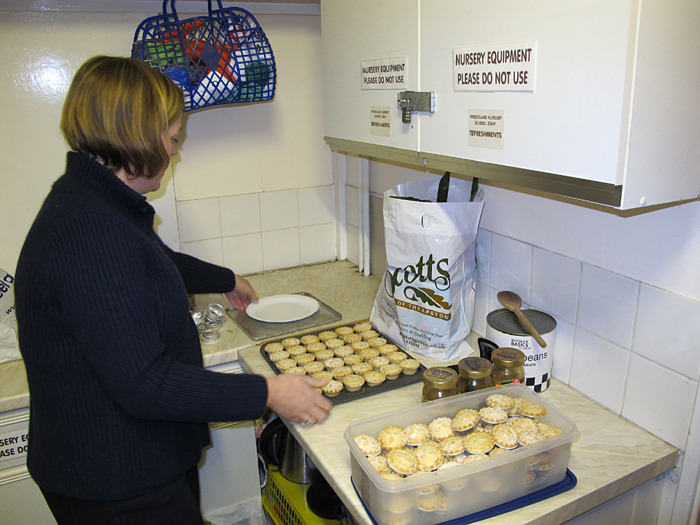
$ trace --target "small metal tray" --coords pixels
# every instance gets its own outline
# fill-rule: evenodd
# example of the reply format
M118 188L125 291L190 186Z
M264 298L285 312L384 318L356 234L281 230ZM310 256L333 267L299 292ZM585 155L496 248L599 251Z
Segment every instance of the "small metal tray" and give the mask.
M315 299L319 304L319 310L311 316L295 321L280 323L272 323L259 321L248 316L244 311L240 311L233 308L226 311L228 315L252 340L257 341L282 336L280 335L289 334L338 321L343 317L340 313L330 307L309 293L303 292L297 292L298 295L303 295Z
M398 378L391 380L387 379L382 383L375 386L371 386L364 384L359 391L350 392L344 389L335 397L329 398L335 405L376 394L391 390L412 384L422 382L423 373L426 368L422 363L414 374L408 375L401 373ZM360 323L368 322L369 320L365 319L323 328L322 330L308 332L294 335L295 338L300 338L305 335L317 335L324 331L330 330L332 331L341 326L353 326ZM269 358L268 354L264 349L267 344L283 341L282 339L265 342L260 348L260 352L262 356L274 372L279 375L280 372L275 365ZM377 331L381 337L384 337L388 343L396 345L398 349L410 355L405 349L383 334L378 332L373 325L373 330Z

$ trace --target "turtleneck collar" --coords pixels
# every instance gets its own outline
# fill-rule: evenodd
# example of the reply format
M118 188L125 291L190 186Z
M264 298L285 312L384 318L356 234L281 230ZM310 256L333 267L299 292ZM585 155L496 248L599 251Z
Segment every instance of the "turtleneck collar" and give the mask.
M136 192L123 182L110 170L94 159L84 154L75 152L68 152L66 175L80 179L81 185L88 191L104 194L117 201L130 207L134 207L143 213L148 213L152 215L156 212L147 201L146 197Z
M131 215L133 220L146 230L152 230L155 210L147 201L145 196L138 193L125 184L110 170L95 160L84 154L73 152L68 152L66 170L65 175L55 183L56 189L62 190L85 192L97 198L105 199L107 203L115 204L124 213ZM65 182L61 182L63 178Z

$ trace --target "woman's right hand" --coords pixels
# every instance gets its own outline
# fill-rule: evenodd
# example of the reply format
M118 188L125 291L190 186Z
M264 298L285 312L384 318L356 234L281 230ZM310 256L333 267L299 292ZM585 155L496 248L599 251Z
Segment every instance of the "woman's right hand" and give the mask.
M278 415L289 421L311 425L328 418L329 412L333 407L332 402L321 393L314 389L322 387L326 384L328 380L299 375L280 375L266 378L268 389L267 407L274 411Z
M249 303L258 300L258 298L251 284L247 280L237 274L235 288L231 291L225 294L227 298L236 309L244 312Z

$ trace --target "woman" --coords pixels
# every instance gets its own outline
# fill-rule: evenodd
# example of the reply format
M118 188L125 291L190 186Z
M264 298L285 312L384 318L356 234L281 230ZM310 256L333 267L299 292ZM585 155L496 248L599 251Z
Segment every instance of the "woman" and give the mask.
M26 367L31 398L28 467L59 523L179 524L202 523L198 499L197 463L209 439L207 422L256 419L268 408L290 421L312 423L327 418L332 404L313 388L325 383L306 377L283 375L267 379L260 376L219 374L203 369L198 333L190 315L187 294L223 292L238 310L257 297L250 284L232 271L168 249L153 231L154 211L143 195L158 188L176 148L184 103L183 94L169 78L135 60L102 56L89 59L76 73L64 103L61 128L70 147L65 174L55 182L26 238L17 266L15 292L20 347Z

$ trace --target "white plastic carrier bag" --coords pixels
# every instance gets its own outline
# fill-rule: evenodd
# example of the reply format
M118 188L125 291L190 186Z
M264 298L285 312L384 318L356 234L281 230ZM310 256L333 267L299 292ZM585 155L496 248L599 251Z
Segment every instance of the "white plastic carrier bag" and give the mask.
M387 267L372 309L370 320L377 329L407 349L440 360L449 360L470 355L473 351L466 341L473 324L476 278L476 238L483 205L483 191L475 192L473 183L459 179L450 180L449 173L443 177L425 178L398 185L384 194L383 211Z
M21 359L17 341L17 327L15 311L13 287L14 279L12 275L0 268L0 363Z

